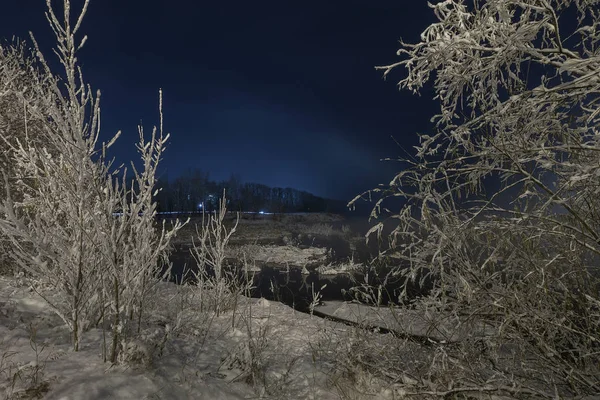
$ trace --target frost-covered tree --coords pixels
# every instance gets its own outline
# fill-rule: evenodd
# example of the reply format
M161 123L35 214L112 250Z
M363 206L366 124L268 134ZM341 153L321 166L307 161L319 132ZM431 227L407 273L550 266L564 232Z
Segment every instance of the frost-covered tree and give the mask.
M445 364L444 369L456 368L452 384L441 380L434 386L448 394L448 384L458 392L481 391L547 397L600 393L600 130L600 2L593 0L442 0L429 5L438 19L424 31L418 44L401 43L399 62L382 68L386 76L400 66L408 73L399 83L400 88L418 92L431 82L440 105L433 134L421 134L415 157L404 160L406 167L385 187L376 190L381 196L372 216L381 216L382 203L390 196L403 199L404 205L393 217L394 224L389 251L404 259L404 267L393 272L409 280L432 279L435 284L431 295L418 301L416 306L443 311L464 322L465 318L489 324L495 331L484 339L469 336L460 362ZM370 234L382 233L384 221L373 227ZM474 373L474 364L490 373Z
M102 231L104 238L98 245L106 265L102 270L103 295L108 294L111 309L102 311L103 318L109 311L112 318L112 343L109 359L113 362L117 361L117 357L130 335L140 332L148 303L151 299L157 283L169 277L170 271L168 258L171 240L183 225L177 220L168 228L165 219L160 227L156 222L157 212L156 195L157 169L169 136L163 134L162 119L162 92L161 95L161 120L160 129L154 128L149 141L145 140L143 127L139 126L139 141L137 147L144 167L138 171L133 163L134 180L128 188L126 178L127 174L124 170L121 184L116 179L105 187L103 202L105 209L102 215L105 226ZM116 210L119 214L117 219L114 215Z
M226 268L226 251L232 236L236 231L239 223L239 212L231 229L226 227L225 222L227 215L227 201L225 190L219 202L218 211L213 214L207 214L203 212L201 225L196 227L196 232L190 252L196 263L197 268L193 275L199 287L200 302L203 306L206 302L208 310L215 312L217 316L232 303L236 304L238 293L231 289L237 285L235 271ZM202 298L204 293L212 295L212 299Z
M33 54L27 48L23 41L14 40L0 44L0 131L4 140L0 140L0 170L6 172L13 197L21 200L22 196L14 178L13 169L12 150L17 143L17 139L22 140L26 139L38 143L45 142L45 132L40 116L35 110L45 108L44 101L51 94L46 77L40 69ZM0 233L0 272L5 274L11 270L10 261L10 247L9 240ZM0 193L6 193L4 178L0 182Z
M65 2L64 24L61 25L48 0L48 19L58 39L57 53L66 75L63 79L51 71L36 45L36 52L48 90L40 90L43 86L31 81L35 94L29 99L17 91L11 93L19 98L14 107L20 110L22 116L19 120L25 133L21 138L10 137L11 131L2 132L5 142L10 146L13 166L11 178L4 170L7 193L2 209L4 215L1 224L3 232L11 238L17 263L34 277L60 294L55 298L39 291L65 322L73 334L73 348L78 349L81 331L87 328L100 305L95 296L99 287L97 273L101 263L94 248L100 239L101 232L94 217L99 211L102 185L107 171L104 165L93 160L97 154L95 149L99 132L99 105L97 98L83 82L76 63L75 51L84 43L75 43L75 36L81 24L81 18L71 27L69 4ZM30 120L39 121L44 131L45 140L37 143L29 139L29 124ZM14 185L8 184L12 179L23 196L20 200L10 190Z
M100 124L99 92L94 93L85 82L77 61L77 53L87 39L76 39L89 4L86 0L76 19L72 20L70 0L64 0L62 18L55 12L51 0L47 0L47 18L57 40L55 52L63 69L61 74L54 73L33 38L40 75L31 74L26 91L6 85L2 95L15 97L13 123L0 126L0 134L10 149L8 157L12 168L3 170L6 194L0 207L0 229L12 242L15 262L32 278L34 290L41 295L63 320L71 332L74 351L78 350L82 334L86 329L99 324L111 323L112 337L111 361L116 361L122 340L130 332L131 320L141 325L145 303L156 282L162 278L170 239L182 225L177 222L171 229L156 227L155 176L168 136L162 133L162 93L160 101L161 123L159 130L155 129L147 142L141 128L138 146L143 168L135 171L135 185L129 187L118 179L127 173L113 168L105 153L119 137L119 133L107 143L99 144ZM29 65L14 65L15 78L30 71ZM33 122L43 134L44 140L37 140L29 133ZM18 124L25 133L14 136L12 128Z

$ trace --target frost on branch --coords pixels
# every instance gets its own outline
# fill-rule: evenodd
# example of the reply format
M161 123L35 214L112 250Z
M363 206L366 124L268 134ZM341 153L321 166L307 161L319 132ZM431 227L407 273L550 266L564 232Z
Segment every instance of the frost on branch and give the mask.
M3 169L5 195L0 206L0 230L12 243L14 260L32 279L33 289L42 296L63 320L71 332L74 351L78 350L83 332L94 326L109 328L112 334L110 361L116 361L124 338L140 330L147 302L156 284L169 271L165 267L171 239L182 225L177 221L171 228L156 226L155 177L169 135L163 135L162 118L162 92L160 98L161 125L147 142L141 127L138 148L142 163L142 170L133 169L135 186L126 186L126 170L113 169L105 154L115 142L119 134L106 144L99 145L100 121L99 91L96 95L84 81L75 55L87 39L75 40L90 0L85 1L81 12L72 26L69 0L63 2L64 20L59 19L49 0L47 18L56 36L56 52L63 70L61 75L55 74L50 68L33 38L39 72L29 64L5 64L3 68L11 67L15 77L27 79L27 89L7 83L2 87L0 101L6 98L15 98L14 112L0 121L0 133L9 150L7 154L12 169Z
M23 195L13 173L13 150L19 140L27 140L40 144L46 142L45 133L39 111L46 109L48 97L52 95L48 88L46 76L40 72L34 57L22 41L15 40L0 44L0 170L5 171L9 179L9 185L13 198L22 199ZM9 239L0 233L0 272L5 273L11 272L13 268L9 257L11 245ZM0 178L0 193L6 193L5 180Z
M428 275L436 282L432 295L420 301L418 307L439 310L490 325L495 332L484 340L486 348L478 360L463 358L464 365L479 363L496 372L488 377L466 375L464 379L495 387L515 385L541 392L569 396L600 392L600 199L600 114L600 12L598 0L498 0L478 1L444 0L430 5L438 20L423 32L419 44L402 43L399 63L383 67L386 76L401 66L407 73L398 86L418 93L430 81L440 105L433 134L421 136L415 159L403 160L406 168L398 173L387 188L375 190L382 195L373 212L378 217L384 201L391 196L405 200L402 209L393 215L395 223L389 252L404 259L404 267L392 272L411 280ZM472 337L464 339L465 348L483 339ZM511 356L506 354L507 346L516 346ZM381 224L371 231L381 233Z

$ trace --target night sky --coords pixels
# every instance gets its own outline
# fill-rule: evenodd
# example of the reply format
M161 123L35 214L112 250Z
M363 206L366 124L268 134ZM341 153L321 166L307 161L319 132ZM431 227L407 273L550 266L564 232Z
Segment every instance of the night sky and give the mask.
M210 179L226 179L233 173L239 174L243 181L263 183L271 186L292 187L335 199L348 200L363 191L390 180L401 164L379 160L403 154L392 138L408 148L416 144L416 133L430 130L429 118L437 111L430 95L416 96L407 91L399 92L396 83L403 75L399 70L386 81L373 67L397 61L398 38L414 42L434 17L425 2L400 0L241 1L92 0L83 28L89 39L79 56L86 80L95 88L102 91L102 125L105 139L121 128L123 134L113 154L119 162L135 157L136 126L142 120L148 131L158 120L158 89L163 87L165 128L172 136L163 164L162 175L174 179L189 167L210 171ZM49 58L52 36L44 17L45 0L9 0L4 2L0 16L0 36L28 38L28 31L32 31ZM78 10L82 0L72 0Z

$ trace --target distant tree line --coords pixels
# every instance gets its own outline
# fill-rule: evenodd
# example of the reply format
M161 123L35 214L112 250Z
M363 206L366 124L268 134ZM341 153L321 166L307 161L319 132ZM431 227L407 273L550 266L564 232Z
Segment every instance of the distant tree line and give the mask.
M209 178L209 173L198 169L190 169L172 181L165 177L158 181L158 186L161 190L156 196L159 212L193 212L205 210L210 211L215 210L218 206L218 201L225 189L228 201L228 209L238 211L279 213L286 212L320 212L343 213L345 209L345 202L336 200L326 199L307 192L291 188L270 187L264 184L252 183L243 183L239 175L234 174L226 181L214 181Z

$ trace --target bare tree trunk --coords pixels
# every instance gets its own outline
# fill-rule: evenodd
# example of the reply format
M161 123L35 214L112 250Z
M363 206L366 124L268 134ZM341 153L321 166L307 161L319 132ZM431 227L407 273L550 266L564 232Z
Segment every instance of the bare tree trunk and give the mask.
M83 277L83 262L82 258L83 250L83 236L80 231L79 236L79 249L77 271L77 275L74 289L72 310L73 310L73 342L74 352L79 350L80 335L79 328L79 310L81 298L81 293ZM81 222L81 213L80 215L80 224ZM80 226L82 227L82 223Z
M118 352L119 330L120 319L119 304L119 282L117 276L114 276L113 281L114 298L115 304L114 303L115 308L113 326L113 338L111 354L110 361L115 364L117 358Z

